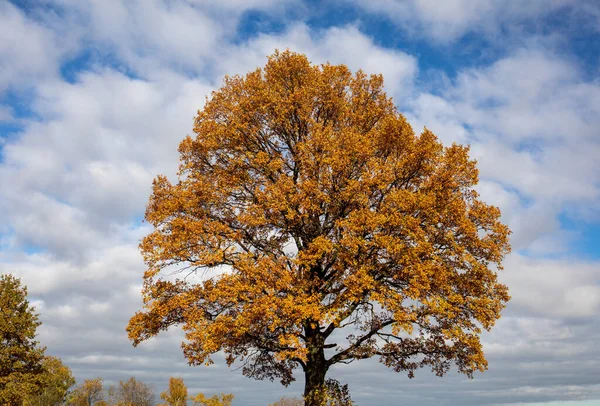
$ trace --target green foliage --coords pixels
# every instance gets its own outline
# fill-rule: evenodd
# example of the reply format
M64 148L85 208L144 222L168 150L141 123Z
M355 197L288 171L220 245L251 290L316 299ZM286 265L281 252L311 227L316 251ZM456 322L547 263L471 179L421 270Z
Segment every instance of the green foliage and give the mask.
M0 275L0 405L22 405L24 398L32 394L39 393L42 386L44 368L42 364L45 348L39 346L35 339L37 327L41 324L37 315L27 299L27 290L21 283L19 279L11 275Z

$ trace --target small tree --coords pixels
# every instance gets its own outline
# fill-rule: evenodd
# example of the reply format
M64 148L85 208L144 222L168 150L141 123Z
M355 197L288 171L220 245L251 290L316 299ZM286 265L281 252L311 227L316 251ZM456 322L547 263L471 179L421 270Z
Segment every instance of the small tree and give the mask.
M42 364L44 372L41 378L41 383L42 387L39 393L29 396L25 402L25 406L57 406L62 405L66 402L69 389L75 384L75 380L70 369L61 362L60 358L48 356L43 359Z
M479 179L475 161L469 158L469 148L459 145L443 146L429 129L417 136L383 90L383 77L350 72L344 65L311 65L305 56L287 52L271 55L266 66L242 77L226 78L224 86L213 94L195 120L195 138L188 137L180 144L181 166L176 184L161 175L155 181L145 217L155 230L142 241L141 250L147 265L143 294L145 309L130 319L128 332L135 345L176 324L186 330L184 353L192 365L211 364L211 355L224 350L228 363L242 362L244 374L257 379L280 379L285 386L293 380L295 367L304 370L306 405L316 405L315 394L323 391L327 372L333 365L378 356L381 362L396 372L406 371L411 378L418 367L429 366L437 375L444 375L453 363L468 377L487 366L478 334L492 327L509 297L506 287L498 282L496 272L509 248L507 227L500 222L500 210L481 202L473 188ZM187 278L164 280L160 272L175 267L186 273L214 269L228 272L203 273L204 279L193 283ZM336 331L353 329L347 339Z
M327 379L323 389L314 394L313 402L326 406L351 406L354 404L351 399L349 389L347 384L342 385L336 379ZM298 398L291 398L283 397L278 401L268 406L301 406L305 405L305 400Z
M155 406L155 396L154 391L151 386L148 385L132 377L125 381L120 381L118 385L109 387L109 393L113 406Z
M183 406L187 405L188 393L187 388L184 383L183 378L179 378L171 377L169 380L169 387L167 391L161 393L160 398L166 402L160 406Z
M101 403L105 405L104 400L103 378L87 379L74 389L67 404L75 406L96 406Z
M39 343L35 340L37 327L41 325L37 315L27 299L27 290L16 277L8 274L0 276L0 405L21 405L26 397L39 392L43 384L43 361L45 348L39 346Z
M274 403L269 405L270 406L304 406L304 400L297 398L282 397L280 400Z
M340 384L338 380L332 379L327 379L325 383L325 389L326 387L324 403L328 406L352 406L353 404L350 394L349 389L347 384Z
M234 398L234 394L226 394L222 393L221 395L215 395L209 398L207 398L204 394L200 393L191 399L194 406L230 406Z

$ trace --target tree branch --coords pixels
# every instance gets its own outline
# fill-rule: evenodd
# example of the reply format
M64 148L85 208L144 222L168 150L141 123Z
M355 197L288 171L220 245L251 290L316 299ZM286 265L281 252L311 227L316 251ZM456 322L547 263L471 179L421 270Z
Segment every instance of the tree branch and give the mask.
M368 332L347 348L331 357L327 362L328 365L332 365L352 357L351 352L359 348L361 344L362 344L376 334L383 328L394 323L395 319L391 319L379 324Z

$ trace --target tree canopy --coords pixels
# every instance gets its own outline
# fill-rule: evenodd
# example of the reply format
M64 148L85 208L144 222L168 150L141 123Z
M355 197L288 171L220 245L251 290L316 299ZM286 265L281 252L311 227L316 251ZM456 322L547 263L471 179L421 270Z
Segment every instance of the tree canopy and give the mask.
M43 384L42 380L44 369L42 364L45 349L35 340L37 328L41 323L34 309L27 299L27 288L22 285L19 279L9 274L0 275L0 405L16 405L21 406L26 397L39 392Z
M88 379L76 386L71 394L69 398L68 404L75 406L93 406L106 405L104 398L103 378L96 378L94 379Z
M69 367L63 364L60 358L47 356L43 359L42 364L44 371L41 377L41 390L38 392L27 397L25 402L25 406L59 406L65 404L70 389L76 382Z
M168 390L160 394L160 398L166 402L160 406L187 406L188 392L187 388L185 385L183 378L179 378L171 377L169 380Z
M281 399L276 402L272 404L267 405L269 406L304 406L304 400L299 398L282 397Z
M271 55L266 66L242 76L226 77L223 87L213 93L195 119L193 137L184 138L179 147L181 162L176 183L161 175L156 178L144 218L155 228L140 245L147 266L143 291L144 309L133 316L127 330L135 345L176 324L185 330L184 354L192 365L211 364L211 355L224 350L228 363L241 362L244 375L259 379L280 379L284 385L293 381L296 367L304 371L306 404L318 404L314 398L324 384L327 371L333 365L376 356L395 372L406 371L410 377L417 368L427 366L441 376L453 365L468 376L487 367L478 334L492 327L509 297L506 287L497 281L497 272L509 248L507 227L500 222L500 210L481 201L474 189L479 173L466 145L444 146L429 129L417 135L384 91L382 75L352 74L345 65L312 65L304 55L286 51ZM167 277L174 270L181 272L178 279Z
M234 394L227 394L223 393L219 395L213 395L212 397L208 397L202 393L200 393L195 396L191 398L192 402L194 406L230 406L234 398Z
M154 406L156 397L153 388L149 385L136 379L135 377L131 377L125 381L119 381L119 384L109 387L109 396L111 400L111 404L115 406Z

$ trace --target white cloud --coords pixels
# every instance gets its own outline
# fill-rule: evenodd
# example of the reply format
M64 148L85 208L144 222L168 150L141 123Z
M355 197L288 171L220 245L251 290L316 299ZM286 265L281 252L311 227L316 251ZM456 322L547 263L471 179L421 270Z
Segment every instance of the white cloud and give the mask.
M514 254L507 258L501 278L509 287L512 299L508 307L521 312L527 311L534 314L563 319L594 317L600 310L600 286L597 279L600 274L600 264L596 262L584 262L571 259L545 259L529 258Z
M566 213L587 220L597 218L597 204L600 199L600 172L594 169L600 159L600 140L597 136L600 113L599 109L600 87L597 83L587 81L574 63L543 49L520 49L486 67L467 69L459 72L456 79L438 90L438 94L423 93L416 98L408 112L409 119L418 129L427 124L445 142L471 143L473 157L477 159L482 184L479 188L485 199L498 205L505 214L504 218L514 232L512 242L514 249L525 249L541 254L565 252L577 235L562 230L558 215Z
M416 132L422 131L425 127L437 134L441 141L448 145L453 142L462 143L467 143L469 133L461 119L461 114L457 107L448 100L442 97L428 93L422 93L413 99L407 114L410 122Z
M574 63L543 50L524 48L488 67L463 71L458 75L456 87L451 95L454 100L466 104L459 107L467 124L483 129L490 129L502 135L506 140L516 143L532 139L550 142L584 140L597 134L593 124L599 112L600 86L596 83L585 81Z
M46 253L27 254L13 253L2 253L0 267L0 273L13 273L19 276L28 288L29 295L35 298L51 297L55 299L54 294L69 293L69 295L97 299L101 297L105 299L116 292L125 296L134 297L132 292L124 293L119 290L135 286L132 290L141 289L141 275L144 269L143 262L137 249L136 238L140 231L136 230L131 232L126 242L113 241L113 246L102 246L95 249L89 256L83 264L54 257ZM52 305L44 300L44 307ZM104 241L102 245L107 245L108 241ZM67 296L60 299L69 299ZM142 298L136 298L139 302Z
M73 49L77 41L77 36L72 32L70 37L65 37L63 32L54 30L27 17L17 8L7 1L0 3L0 61L0 93L10 88L17 90L29 87L32 83L52 77L57 74L61 58L68 52Z
M265 57L273 53L274 49L284 50L288 48L293 51L305 53L312 63L322 63L345 64L353 71L360 69L370 74L383 74L387 91L399 100L410 95L413 89L413 82L418 72L417 60L412 56L400 51L385 49L375 44L372 39L362 33L354 26L336 27L315 32L303 23L297 23L286 30L281 36L267 35L261 35L242 44L228 49L218 63L220 72L235 73L244 73L259 66L263 66L265 62Z
M71 5L76 7L79 16L87 21L90 29L88 33L91 40L96 41L114 51L127 64L143 74L148 74L152 69L156 69L159 62L166 62L175 66L197 69L204 65L205 60L212 52L225 32L225 27L209 17L204 10L184 2L169 3L161 1L152 0L130 2L118 1L106 2L102 1L82 2L75 2ZM235 28L235 20L231 20L232 28Z
M568 14L574 14L578 17L586 17L589 12L585 12L579 3L573 0L535 0L524 2L519 1L485 0L472 1L466 0L449 0L441 2L434 0L386 0L373 2L366 0L350 0L354 3L368 11L390 19L414 36L429 38L441 43L450 43L471 32L482 34L493 40L507 34L503 30L514 29L518 28L518 24L528 20L535 20L560 10L566 18Z
M43 120L30 123L17 140L4 146L4 164L0 169L0 179L11 185L0 204L4 210L0 217L14 228L14 240L21 245L34 245L60 256L79 257L96 246L105 244L104 238L118 234L120 229L141 215L150 191L151 179L159 173L173 174L177 168L177 144L190 130L196 110L203 104L205 96L210 88L199 81L180 77L154 82L132 79L111 70L83 74L76 83L54 82L38 86L40 95L35 107Z
M117 63L143 77L147 78L158 79L163 69L170 69L192 76L210 71L213 61L236 35L238 22L243 13L250 10L257 10L269 13L281 18L286 7L302 8L301 2L294 0L285 4L268 0L258 0L246 1L232 0L204 2L200 1L187 1L141 0L129 1L119 0L107 2L98 0L87 2L64 0L54 0L53 3L62 6L69 16L71 23L77 25L84 24L86 28L84 38L86 42L93 43L101 53L116 57Z

